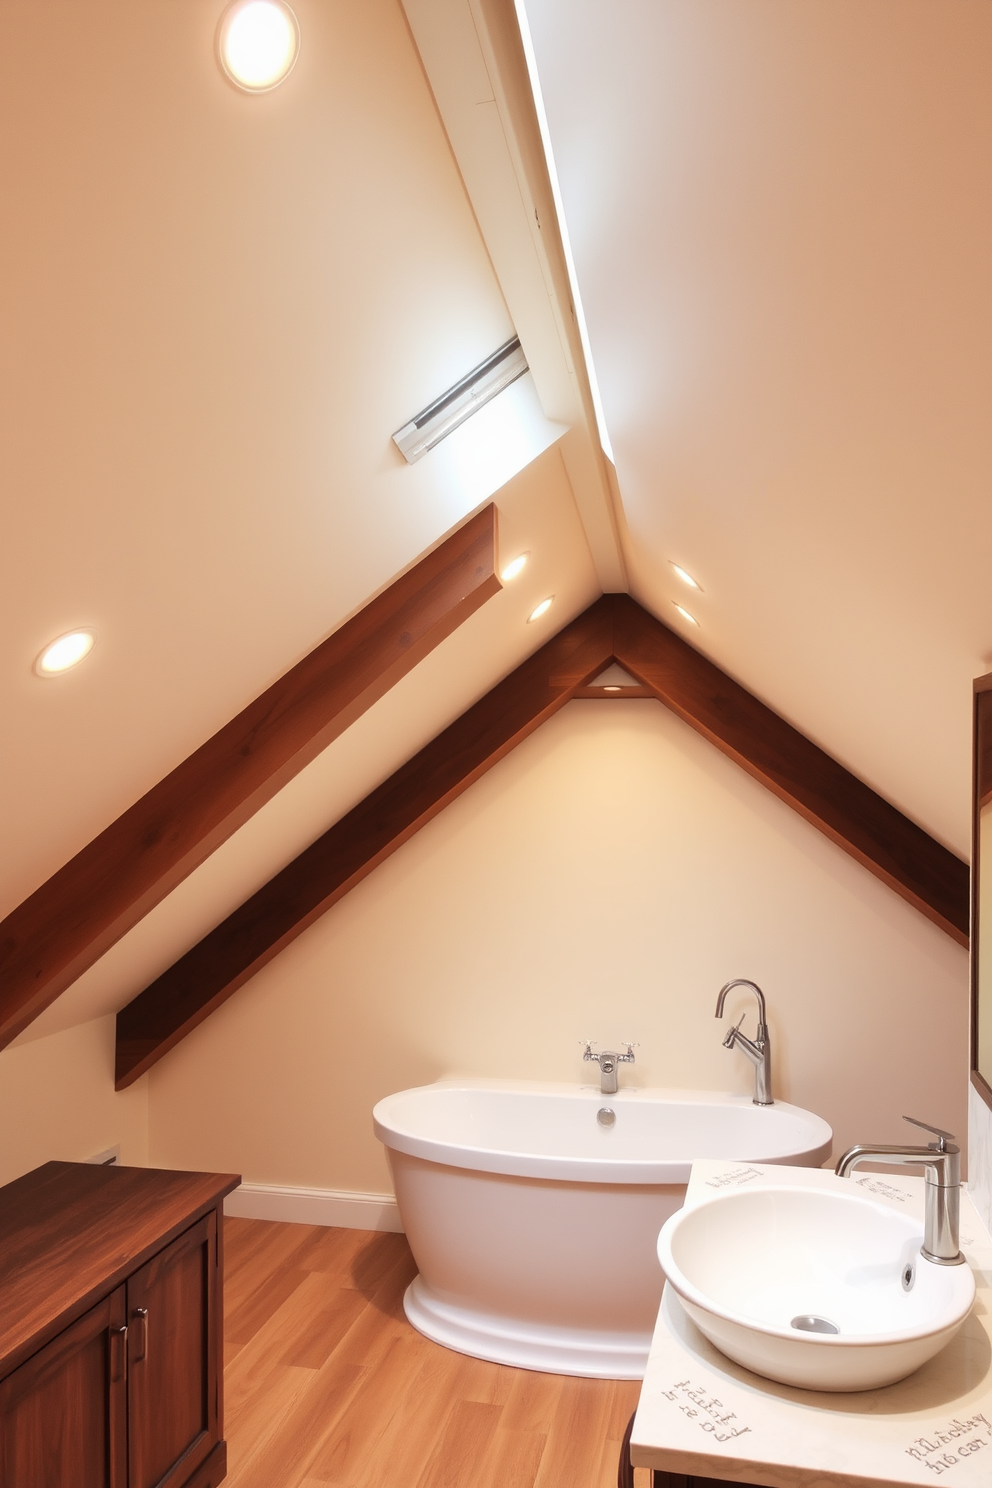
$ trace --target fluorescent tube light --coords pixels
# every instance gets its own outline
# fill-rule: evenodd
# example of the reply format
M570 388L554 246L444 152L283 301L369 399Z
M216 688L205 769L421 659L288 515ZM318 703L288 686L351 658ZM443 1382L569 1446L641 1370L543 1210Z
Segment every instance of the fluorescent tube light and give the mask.
M479 409L528 371L528 365L518 337L514 337L391 436L409 464L415 463Z

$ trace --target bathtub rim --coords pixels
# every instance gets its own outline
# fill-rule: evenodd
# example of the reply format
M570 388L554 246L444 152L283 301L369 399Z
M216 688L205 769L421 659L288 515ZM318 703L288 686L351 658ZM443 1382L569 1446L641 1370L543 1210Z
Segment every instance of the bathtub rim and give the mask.
M727 1158L728 1166L753 1163L818 1167L831 1153L834 1133L826 1121L810 1111L779 1100L771 1107L757 1107L747 1094L668 1087L631 1087L604 1098L594 1084L471 1077L445 1077L428 1084L394 1092L378 1101L372 1111L374 1133L386 1148L446 1166L473 1171L569 1182L646 1186L687 1184L695 1156L675 1159L603 1158L530 1153L473 1146L429 1137L397 1124L390 1110L391 1104L407 1097L444 1090L530 1094L579 1100L588 1105L638 1104L730 1107L754 1112L783 1113L800 1119L809 1129L808 1145L771 1156L749 1149L747 1157Z

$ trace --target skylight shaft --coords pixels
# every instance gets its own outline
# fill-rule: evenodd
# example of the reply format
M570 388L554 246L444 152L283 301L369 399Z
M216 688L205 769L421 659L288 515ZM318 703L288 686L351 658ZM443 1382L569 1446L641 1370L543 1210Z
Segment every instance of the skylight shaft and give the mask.
M513 0L520 30L551 186L576 318L601 445L611 464L616 465L602 403L566 220L563 202L540 80L537 60L524 0Z

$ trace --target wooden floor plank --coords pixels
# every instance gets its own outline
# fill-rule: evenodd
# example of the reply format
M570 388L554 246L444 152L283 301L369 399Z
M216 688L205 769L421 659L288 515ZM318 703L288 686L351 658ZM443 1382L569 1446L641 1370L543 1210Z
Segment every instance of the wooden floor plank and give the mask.
M288 1299L308 1278L308 1272L287 1266L278 1270L267 1280L266 1284L255 1289L228 1313L225 1323L225 1336L237 1343L245 1343L251 1340L257 1332L283 1305Z
M333 1294L333 1283L322 1277L304 1273L305 1279L244 1345L225 1370L225 1396L229 1424L239 1422L244 1411L252 1411L254 1398L263 1396L270 1377L283 1373L288 1367L309 1378L320 1366L287 1358L286 1340L295 1340L303 1335L315 1311L322 1311L329 1299L325 1293ZM367 1300L361 1298L362 1307L368 1306Z
M316 1310L312 1306L281 1358L281 1363L319 1370L338 1346L364 1310L370 1306L369 1299L358 1291L348 1288L337 1288L330 1302Z
M263 1389L255 1392L244 1410L226 1426L228 1446L228 1474L224 1488L235 1488L246 1480L256 1460L266 1452L280 1459L285 1449L286 1424L294 1408L310 1387L315 1373L283 1367L268 1373Z
M254 1230L243 1236L241 1247L232 1247L235 1255L225 1254L225 1305L229 1316L247 1299L265 1288L269 1280L290 1265L297 1251L306 1245L315 1227L277 1224L260 1221L241 1222L253 1224Z
M607 1425L608 1438L622 1442L630 1418L637 1406L641 1386L639 1381L617 1381L613 1383L613 1403Z
M543 1434L525 1431L498 1429L494 1436L485 1460L477 1464L468 1481L472 1488L533 1488L540 1466L547 1439Z
M305 1269L326 1271L343 1276L350 1275L350 1269L359 1253L376 1246L380 1238L376 1233L360 1230L317 1226L296 1252L297 1263Z
M612 1382L568 1377L564 1379L561 1394L535 1482L535 1488L576 1488L580 1483L591 1488L599 1488L601 1449L610 1415Z
M503 1425L508 1430L547 1436L561 1397L563 1377L551 1374L519 1370L512 1371L513 1377L508 1399L504 1408Z
M379 1366L367 1371L365 1387L355 1400L352 1409L339 1421L309 1465L309 1474L325 1484L346 1485L389 1482L393 1463L397 1466L396 1481L411 1484L410 1468L416 1454L410 1436L409 1418L413 1407L411 1385L415 1386L427 1344L410 1330L409 1335L393 1338ZM426 1425L426 1415L419 1424Z
M417 1482L417 1488L465 1488L465 1484L474 1484L476 1477L486 1460L501 1414L499 1406L468 1399L459 1399L449 1413L446 1426Z
M404 1236L233 1219L225 1221L229 1349L225 1378L229 1474L224 1488L541 1488L614 1488L620 1441L640 1389L636 1383L579 1379L507 1368L441 1348L411 1329L401 1299L416 1270Z
M307 1474L313 1459L343 1413L348 1411L365 1380L365 1371L349 1362L332 1357L321 1371L315 1373L306 1389L299 1394L284 1414L277 1433L273 1433L254 1451L249 1451L242 1457L230 1479L231 1488L295 1488Z
M388 1233L376 1235L368 1240L367 1244L356 1252L350 1266L351 1286L368 1294L374 1293L384 1278L393 1271L399 1262L410 1255L405 1236Z
M364 1403L365 1445L359 1436L358 1468L347 1480L349 1488L379 1488L388 1481L394 1462L403 1461L403 1480L413 1488L434 1452L458 1398L459 1365L452 1367L437 1356L441 1351L421 1337L415 1343L408 1336L397 1339L397 1345L411 1349L418 1361L418 1367L407 1372L395 1390L395 1397L386 1408L372 1397Z

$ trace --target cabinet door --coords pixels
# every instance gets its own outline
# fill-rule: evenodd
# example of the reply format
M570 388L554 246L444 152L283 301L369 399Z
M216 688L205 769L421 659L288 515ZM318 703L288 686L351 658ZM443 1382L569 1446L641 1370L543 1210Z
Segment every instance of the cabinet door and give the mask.
M216 1213L211 1213L174 1241L127 1281L128 1341L128 1488L178 1488L192 1475L218 1441L217 1254Z
M125 1288L121 1287L59 1335L0 1383L0 1488L126 1488Z

